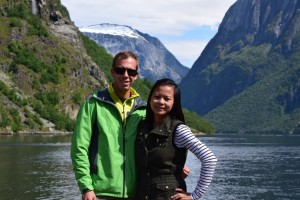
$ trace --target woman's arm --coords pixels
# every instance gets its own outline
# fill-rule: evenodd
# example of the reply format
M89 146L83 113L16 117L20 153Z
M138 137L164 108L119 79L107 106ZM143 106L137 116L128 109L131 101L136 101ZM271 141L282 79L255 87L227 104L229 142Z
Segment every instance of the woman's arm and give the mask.
M175 135L174 140L175 145L180 148L186 148L190 150L201 162L201 167L199 181L198 179L197 185L193 193L192 194L192 198L194 199L198 199L204 194L211 182L213 176L217 161L217 159L213 153L207 146L194 136L189 127L185 125L181 125L177 127Z

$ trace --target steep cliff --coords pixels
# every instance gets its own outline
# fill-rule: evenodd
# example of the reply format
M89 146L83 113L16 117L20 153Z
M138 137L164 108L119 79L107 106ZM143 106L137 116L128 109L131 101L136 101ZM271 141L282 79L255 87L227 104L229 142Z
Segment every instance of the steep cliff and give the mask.
M180 84L183 95L183 105L189 109L203 115L217 125L217 130L225 132L287 132L292 133L299 132L300 114L299 92L300 88L300 50L299 46L300 38L300 2L296 0L283 1L261 0L238 0L227 12L219 28L218 32L208 44L187 75Z
M2 1L0 3L0 75L1 79L0 84L0 132L4 133L17 132L24 132L71 131L73 123L79 108L79 104L93 89L104 87L107 83L105 75L87 54L83 44L81 33L73 24L69 19L68 11L62 6L58 0L47 0L25 1L21 0L11 1Z

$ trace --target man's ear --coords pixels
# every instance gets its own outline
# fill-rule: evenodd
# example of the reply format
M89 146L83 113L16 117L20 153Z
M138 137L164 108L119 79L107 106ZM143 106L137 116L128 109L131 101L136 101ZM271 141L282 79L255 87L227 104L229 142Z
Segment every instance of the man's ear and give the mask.
M138 79L139 77L139 73L134 77L134 81Z

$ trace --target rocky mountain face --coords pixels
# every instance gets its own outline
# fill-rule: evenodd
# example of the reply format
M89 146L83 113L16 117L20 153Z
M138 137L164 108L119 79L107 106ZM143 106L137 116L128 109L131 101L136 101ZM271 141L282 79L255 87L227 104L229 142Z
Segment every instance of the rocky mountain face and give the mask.
M52 0L39 0L25 1L21 0L9 1L0 0L0 7L0 81L0 133L23 132L29 131L32 133L36 131L49 132L60 130L67 131L71 131L72 125L72 121L76 116L79 108L79 104L89 93L97 88L102 88L107 85L107 80L104 74L86 53L80 31L74 25L70 20L68 12L60 3L60 1Z
M154 83L158 79L166 77L170 78L174 80L178 83L180 82L182 78L186 75L189 69L181 64L165 47L158 39L147 34L141 32L130 27L113 24L109 24L100 24L87 27L80 28L80 31L85 35L96 42L100 46L104 47L110 54L114 55L120 51L125 50L130 50L137 53L139 57L139 71L141 78L146 78Z
M300 1L296 0L283 1L263 0L238 0L227 12L220 26L217 34L213 37L180 84L183 105L208 119L216 125L218 130L222 132L278 132L299 133L300 115L300 23Z

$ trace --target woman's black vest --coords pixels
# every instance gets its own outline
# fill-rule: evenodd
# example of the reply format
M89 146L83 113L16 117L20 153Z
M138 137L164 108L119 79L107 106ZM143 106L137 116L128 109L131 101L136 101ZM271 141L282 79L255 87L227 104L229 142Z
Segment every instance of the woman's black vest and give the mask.
M167 117L162 125L156 128L151 130L150 125L143 121L139 124L135 149L137 176L137 182L136 199L141 200L145 199L152 200L160 200L169 199L174 194L176 188L183 188L186 192L186 184L181 175L183 167L185 163L187 155L187 148L177 148L174 144L174 134L176 129L179 124L183 124L182 121L171 119L171 117Z

